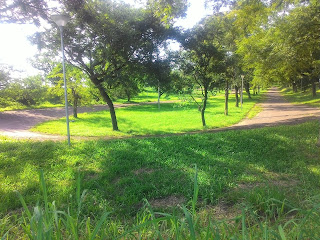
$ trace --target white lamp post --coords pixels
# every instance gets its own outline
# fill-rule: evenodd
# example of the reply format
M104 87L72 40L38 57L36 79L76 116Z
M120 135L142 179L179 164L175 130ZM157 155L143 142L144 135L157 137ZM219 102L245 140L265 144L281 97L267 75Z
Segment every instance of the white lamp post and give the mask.
M66 78L65 69L65 57L64 53L63 34L63 29L66 25L70 19L71 18L67 15L62 14L60 15L52 15L51 18L57 25L59 27L61 39L61 44L62 60L63 72L64 82L64 86L65 104L66 120L67 128L68 144L70 147L70 138L69 119L68 109L67 90Z
M241 89L241 109L242 111L243 97L243 83L244 75L241 75L242 82Z

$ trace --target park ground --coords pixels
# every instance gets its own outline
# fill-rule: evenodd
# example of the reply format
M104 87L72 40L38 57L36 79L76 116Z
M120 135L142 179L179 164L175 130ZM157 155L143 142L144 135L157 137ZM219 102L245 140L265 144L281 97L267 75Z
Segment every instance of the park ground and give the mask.
M246 117L236 124L228 124L232 126L225 127L221 126L215 127L210 131L222 131L232 129L247 129L285 124L296 124L315 119L320 115L320 109L307 105L297 104L293 105L280 94L280 89L273 87L265 95L264 101L255 105L249 112ZM56 140L61 140L65 138L57 134L54 129L57 124L62 125L61 135L64 135L65 127L65 120L56 121L49 125L49 126L55 134L44 134L40 131L49 127L36 128L32 131L30 131L33 127L44 122L61 118L65 115L65 108L48 108L46 109L37 109L0 112L0 134L6 136L18 138L45 140L51 139ZM101 106L83 107L79 107L79 113L97 112L106 111L108 110L107 106L99 105ZM126 108L139 105L146 109L150 106L156 106L156 102L149 102L147 103L143 103L127 104L123 103L119 104L115 104L115 108ZM182 125L184 120L190 121L187 115L186 119L174 119L174 121L181 121L178 124ZM169 129L169 131L157 131L160 133L166 133L175 132L175 129ZM255 111L259 109L256 116L250 117L250 113ZM165 104L172 103L177 101L164 101ZM97 129L100 134L104 135L104 131ZM156 116L152 121L159 121ZM138 133L140 136L142 133L141 128ZM158 114L163 115L164 113L160 111ZM80 136L85 133L79 132ZM103 117L108 114L103 113ZM99 125L96 121L94 125ZM188 129L188 133L193 130ZM177 109L172 110L177 111ZM141 115L139 111L138 114ZM208 131L209 129L204 129Z
M102 138L74 142L71 148L65 145L65 141L32 141L2 137L0 159L0 203L0 237L8 231L13 236L20 232L24 237L23 222L20 218L21 204L13 190L19 191L31 209L40 201L40 206L44 206L41 199L46 195L38 178L39 170L43 168L48 194L46 202L55 201L55 205L64 210L76 207L78 175L83 189L87 189L87 194L82 203L80 219L90 217L93 223L98 221L103 211L112 212L101 231L111 238L119 236L127 231L135 233L128 239L134 239L141 234L142 239L148 239L155 230L155 225L146 223L155 217L150 211L146 211L144 198L148 200L148 206L159 212L175 213L177 217L160 223L158 231L167 239L177 235L176 231L181 228L188 240L195 235L202 239L206 229L211 233L219 230L225 238L235 237L257 239L266 239L264 234L269 233L276 239L296 239L300 236L304 239L316 239L319 234L319 212L318 201L320 182L320 158L319 149L316 145L319 135L319 109L304 105L294 105L285 100L280 94L278 90L273 88L268 93L264 101L260 103L261 110L253 119L247 118L232 126L218 129L208 129L187 134L165 135L158 137L118 139L107 141ZM80 233L87 237L88 229ZM171 223L175 219L178 225ZM189 222L191 214L193 222Z

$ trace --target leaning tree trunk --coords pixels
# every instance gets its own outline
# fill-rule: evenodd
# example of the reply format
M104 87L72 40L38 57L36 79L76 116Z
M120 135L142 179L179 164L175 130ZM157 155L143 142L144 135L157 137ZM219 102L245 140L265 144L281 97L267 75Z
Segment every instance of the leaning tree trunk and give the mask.
M112 122L112 126L114 131L118 131L119 130L116 117L115 111L113 103L111 99L103 87L100 83L96 84L96 85L101 95L106 102L109 108L109 110ZM95 83L94 80L93 82Z
M229 85L228 81L226 81L225 94L225 110L224 114L227 115L228 115L228 103L229 89Z
M235 86L235 93L236 105L234 106L239 107L239 88L236 84Z
M204 98L203 105L201 109L201 113L202 125L205 126L206 126L205 117L205 111L207 103L208 94L208 90L205 86L204 91Z
M248 82L246 83L245 84L245 89L249 99L251 99L250 88L250 86Z

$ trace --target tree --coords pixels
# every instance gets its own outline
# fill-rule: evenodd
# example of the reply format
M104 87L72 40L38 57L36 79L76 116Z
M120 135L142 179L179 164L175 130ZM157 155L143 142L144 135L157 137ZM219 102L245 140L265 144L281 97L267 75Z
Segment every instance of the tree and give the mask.
M170 78L171 70L170 61L167 59L162 59L158 58L158 59L148 62L150 63L146 66L147 72L147 80L146 80L148 85L153 87L157 89L158 95L158 107L160 110L160 98L164 93L169 91L171 88L170 84L171 82L171 76Z
M7 66L1 65L0 66L0 90L2 90L7 87L11 78L9 70Z
M90 103L92 99L90 95L89 87L87 81L86 76L80 69L76 68L71 65L67 64L66 67L66 76L68 95L68 101L72 104L73 108L73 115L76 119L78 116L78 107L82 104L86 104ZM63 77L62 64L57 64L55 68L52 71L47 77L49 79L55 79L55 87L51 88L51 92L63 99L64 99L64 81Z
M66 57L69 63L85 72L92 83L96 86L104 100L108 104L112 122L113 130L119 130L114 107L110 90L120 86L123 82L121 76L129 67L143 64L150 55L149 47L154 40L158 38L159 29L168 29L167 25L163 24L158 18L148 11L131 8L127 5L122 3L117 3L110 0L104 1L89 1L80 6L66 5L67 10L73 17L73 19L64 30L65 47ZM32 39L36 43L40 43L41 47L57 51L59 48L59 37L55 27L40 35L41 39Z
M35 76L31 76L24 79L21 79L13 81L8 85L4 91L5 96L13 101L19 102L21 104L26 106L30 106L39 104L45 101L45 99L47 91L47 87L43 84L44 80L41 75L37 75Z
M40 24L40 19L48 19L48 11L53 10L48 7L47 1L41 0L0 0L0 23L21 23L32 22L39 26ZM50 1L56 3L52 5L57 5L57 1Z
M185 39L182 44L186 51L184 54L184 61L182 64L182 68L184 72L192 77L194 82L201 88L202 96L202 103L198 105L201 113L202 125L206 127L205 116L205 112L207 104L208 96L208 92L213 89L215 81L219 78L219 74L223 73L225 67L224 60L225 54L223 50L220 45L214 43L215 38L211 35L212 33L208 27L209 25L204 22L186 33Z
M313 86L313 94L315 94L315 83L319 75L319 33L318 29L319 23L319 3L316 1L311 1L307 4L300 3L296 1L286 1L280 2L276 1L266 2L256 0L252 0L244 4L238 6L232 13L235 18L236 23L241 31L243 36L238 42L238 52L244 59L244 66L246 70L252 71L253 75L252 81L254 85L273 83L271 82L291 83L294 91L297 91L297 85L300 81ZM256 19L252 22L250 19Z

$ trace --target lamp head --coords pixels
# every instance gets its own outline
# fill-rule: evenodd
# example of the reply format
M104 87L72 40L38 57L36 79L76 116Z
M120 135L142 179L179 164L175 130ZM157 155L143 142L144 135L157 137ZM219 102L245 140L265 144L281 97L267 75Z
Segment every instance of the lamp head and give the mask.
M243 80L244 76L245 75L240 75Z
M62 27L67 26L65 25L69 22L70 18L68 15L64 14L59 14L57 15L52 15L51 18L59 27Z

